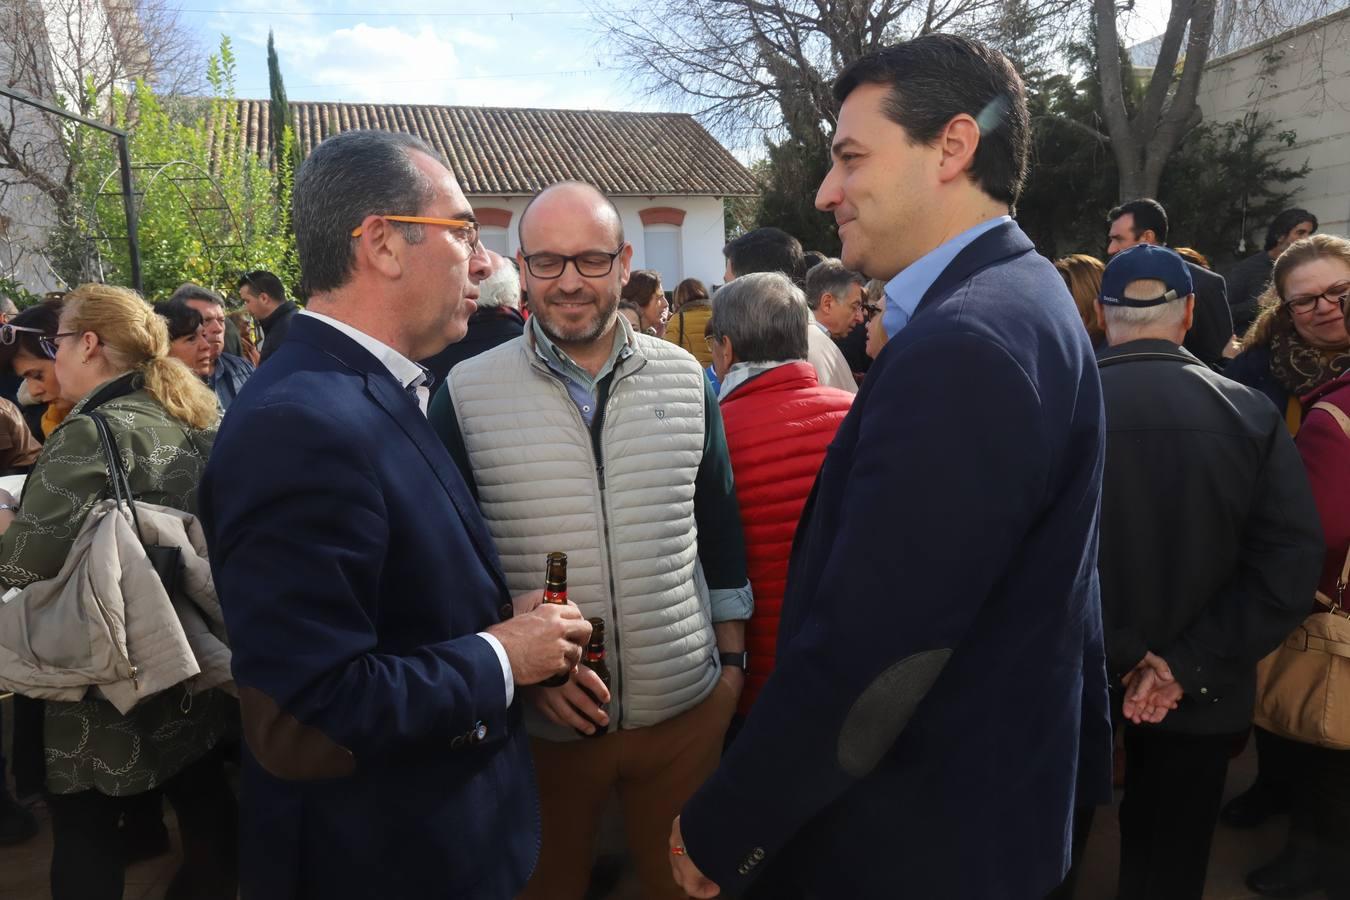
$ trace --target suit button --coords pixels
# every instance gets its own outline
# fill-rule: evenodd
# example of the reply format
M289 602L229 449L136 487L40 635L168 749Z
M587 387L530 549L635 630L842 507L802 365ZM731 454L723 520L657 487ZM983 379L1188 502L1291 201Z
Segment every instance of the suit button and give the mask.
M764 858L765 854L762 848L755 848L752 853L752 857L756 862L760 861Z
M514 612L512 603L505 603L500 608L498 613L503 620L512 618Z
M488 732L486 726L480 721L473 730L469 733L468 738L469 743L474 744L480 743L486 737Z
M746 865L742 864L742 865L738 867L738 873L743 876L748 875L749 869Z

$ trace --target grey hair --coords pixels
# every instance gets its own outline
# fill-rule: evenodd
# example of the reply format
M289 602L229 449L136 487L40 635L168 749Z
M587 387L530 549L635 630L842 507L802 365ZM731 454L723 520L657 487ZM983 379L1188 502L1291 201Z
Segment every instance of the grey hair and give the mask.
M805 299L811 311L817 309L824 294L828 292L836 297L843 297L847 292L850 285L855 283L863 287L867 286L867 280L861 274L848 269L837 259L827 258L808 271L805 280Z
M199 300L224 308L224 299L219 293L196 284L189 282L181 285L176 289L167 302L172 303L186 303L193 300Z
M476 302L479 308L499 307L503 306L519 310L521 295L520 274L513 259L502 257L502 264L492 274L479 285L480 295Z
M712 304L712 314L707 327L708 334L716 338L730 337L737 361L762 362L805 359L807 355L807 331L810 315L803 292L784 274L777 272L761 272L739 277L717 291Z
M1112 343L1117 343L1171 330L1179 326L1184 319L1186 308L1186 296L1181 296L1167 303L1151 307L1125 307L1103 304L1104 321ZM1162 281L1151 279L1140 279L1130 283L1123 291L1126 298L1142 300L1160 296L1168 289Z
M355 260L355 245L350 233L370 215L417 215L434 197L435 187L416 165L411 154L417 151L444 164L439 154L414 135L376 130L353 130L334 135L321 142L304 161L296 175L292 199L292 219L302 272L301 291L305 297L338 289L348 282ZM400 228L409 243L417 244L424 238L424 226L410 223L391 223Z

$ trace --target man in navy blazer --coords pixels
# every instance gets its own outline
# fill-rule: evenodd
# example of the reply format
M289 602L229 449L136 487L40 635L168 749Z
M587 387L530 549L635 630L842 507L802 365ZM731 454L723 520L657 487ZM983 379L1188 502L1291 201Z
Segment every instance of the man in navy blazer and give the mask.
M841 74L834 92L841 105L830 170L815 201L838 222L845 267L888 281L885 326L890 336L829 449L794 542L781 620L776 668L718 770L672 824L671 857L676 879L694 897L745 893L766 869L775 887L756 896L835 898L1042 898L1060 883L1068 867L1075 805L1109 800L1110 735L1096 560L1104 434L1100 386L1089 342L1062 281L1007 214L1024 179L1029 129L1023 85L1006 58L974 40L931 34L866 56Z
M413 362L462 337L488 262L470 209L452 175L430 149L414 138L382 132L348 132L324 141L303 164L295 181L293 218L309 308L295 318L286 341L239 395L220 431L201 490L201 511L232 646L246 745L241 808L241 886L244 898L509 898L526 882L538 855L539 831L535 782L514 692L573 666L591 629L574 606L538 605L542 591L511 601L491 540L461 476L425 418L425 371Z

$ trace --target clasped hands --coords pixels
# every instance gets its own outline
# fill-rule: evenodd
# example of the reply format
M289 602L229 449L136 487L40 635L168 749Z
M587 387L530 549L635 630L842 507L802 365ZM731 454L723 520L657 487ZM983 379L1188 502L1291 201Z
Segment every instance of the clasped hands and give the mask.
M1126 691L1122 709L1124 717L1136 725L1145 724L1156 724L1162 721L1168 712L1175 710L1184 693L1165 660L1151 652L1146 652L1145 656L1133 669L1122 678Z

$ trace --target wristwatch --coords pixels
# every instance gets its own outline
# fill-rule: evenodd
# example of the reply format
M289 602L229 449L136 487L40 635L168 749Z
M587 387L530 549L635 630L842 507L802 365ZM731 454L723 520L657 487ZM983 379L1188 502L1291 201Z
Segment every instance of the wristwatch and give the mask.
M748 651L732 652L719 652L719 657L722 667L728 666L741 669L744 672L748 672L749 656Z
M14 505L7 503L0 503L0 511L17 511L18 507Z

